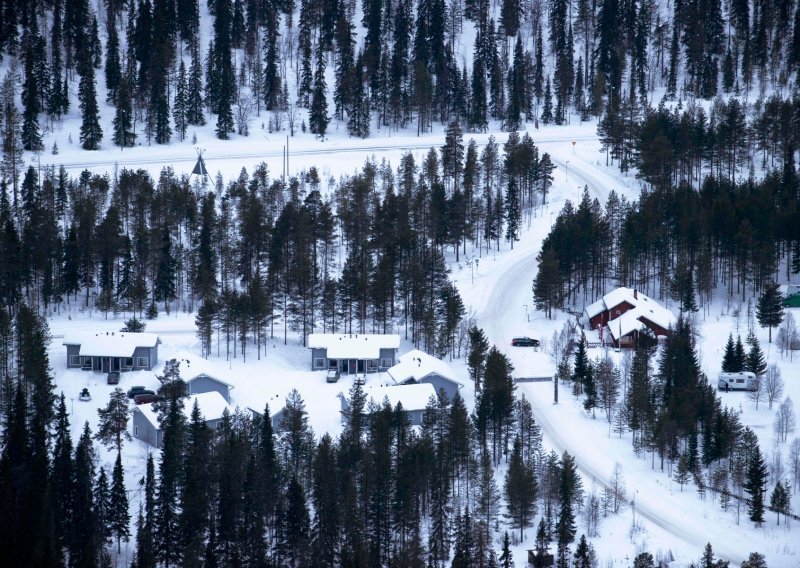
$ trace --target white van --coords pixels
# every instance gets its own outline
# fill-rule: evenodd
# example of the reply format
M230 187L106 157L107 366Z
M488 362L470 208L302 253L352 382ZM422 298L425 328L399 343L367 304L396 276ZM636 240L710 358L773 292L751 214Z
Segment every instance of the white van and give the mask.
M750 372L720 372L718 380L718 390L738 390L755 391L758 387L758 379L754 373Z

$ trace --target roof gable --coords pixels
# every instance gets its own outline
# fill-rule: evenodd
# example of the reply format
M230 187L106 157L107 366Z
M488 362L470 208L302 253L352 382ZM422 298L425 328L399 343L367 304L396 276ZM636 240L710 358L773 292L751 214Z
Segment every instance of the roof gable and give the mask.
M464 385L460 381L456 380L453 372L449 365L445 362L424 352L417 349L414 349L400 356L399 363L388 369L388 373L397 384L412 378L418 381L431 374L436 374L447 380L462 386Z

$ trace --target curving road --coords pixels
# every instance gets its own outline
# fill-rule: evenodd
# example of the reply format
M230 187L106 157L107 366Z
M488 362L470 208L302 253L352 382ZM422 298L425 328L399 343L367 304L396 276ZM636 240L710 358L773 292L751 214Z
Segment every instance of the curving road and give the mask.
M536 272L534 256L538 251L540 243L535 243L535 247L506 252L519 258L500 269L500 274L496 276L495 285L481 300L485 302L482 310L477 314L479 321L485 322L490 342L500 345L507 340L507 323L516 317L520 304L530 300L531 284ZM658 504L670 500L669 492L660 485L653 488L648 485L648 495L640 493L636 503L636 513L653 525L660 528L685 544L687 550L696 550L699 554L707 542L702 518L693 517L693 511L687 511L685 517L678 520L674 515L665 514ZM552 422L548 413L544 409L552 405L552 386L520 384L526 391L545 439L551 447L559 453L566 451L575 456L576 464L585 478L594 480L599 486L603 486L609 472L582 456L580 451L576 451L571 443L569 429ZM570 178L583 185L588 185L590 194L604 202L611 188L619 182L604 172L589 172L592 165L577 161L576 168L570 160ZM725 542L713 543L716 557L734 563L742 562L738 552L729 548ZM530 231L523 238L536 238ZM563 169L564 162L556 161ZM602 189L597 188L602 183Z

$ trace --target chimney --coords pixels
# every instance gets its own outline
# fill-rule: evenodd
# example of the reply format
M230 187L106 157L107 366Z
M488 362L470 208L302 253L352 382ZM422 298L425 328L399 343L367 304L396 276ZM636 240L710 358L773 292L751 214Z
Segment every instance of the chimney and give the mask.
M637 289L636 291L635 287L633 291L634 299L638 299Z

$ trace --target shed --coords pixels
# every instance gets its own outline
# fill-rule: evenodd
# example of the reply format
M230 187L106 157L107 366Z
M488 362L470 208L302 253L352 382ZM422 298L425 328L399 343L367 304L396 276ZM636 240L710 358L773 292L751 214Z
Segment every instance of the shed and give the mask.
M234 388L232 385L215 377L202 373L187 381L187 395L200 394L210 392L218 392L225 400L230 405L230 395L229 391Z
M189 421L196 400L207 427L215 430L218 426L226 409L233 415L234 409L230 407L220 393L214 391L188 396L184 401L184 414ZM163 442L163 431L160 427L155 409L152 404L135 406L132 411L133 417L133 436L159 449Z
M388 373L398 385L413 384L431 384L437 393L442 390L451 401L459 390L464 384L456 379L452 370L448 364L437 358L417 349L414 349L400 356L399 363L388 369Z
M395 334L310 334L308 338L308 346L311 350L312 357L311 364L312 370L322 370L335 369L344 374L368 373L381 371L385 371L396 364L397 353L400 343L400 336Z
M146 333L114 332L72 332L66 334L62 342L67 348L67 367L100 372L142 370L152 370L158 364L158 346L161 342L158 334Z

